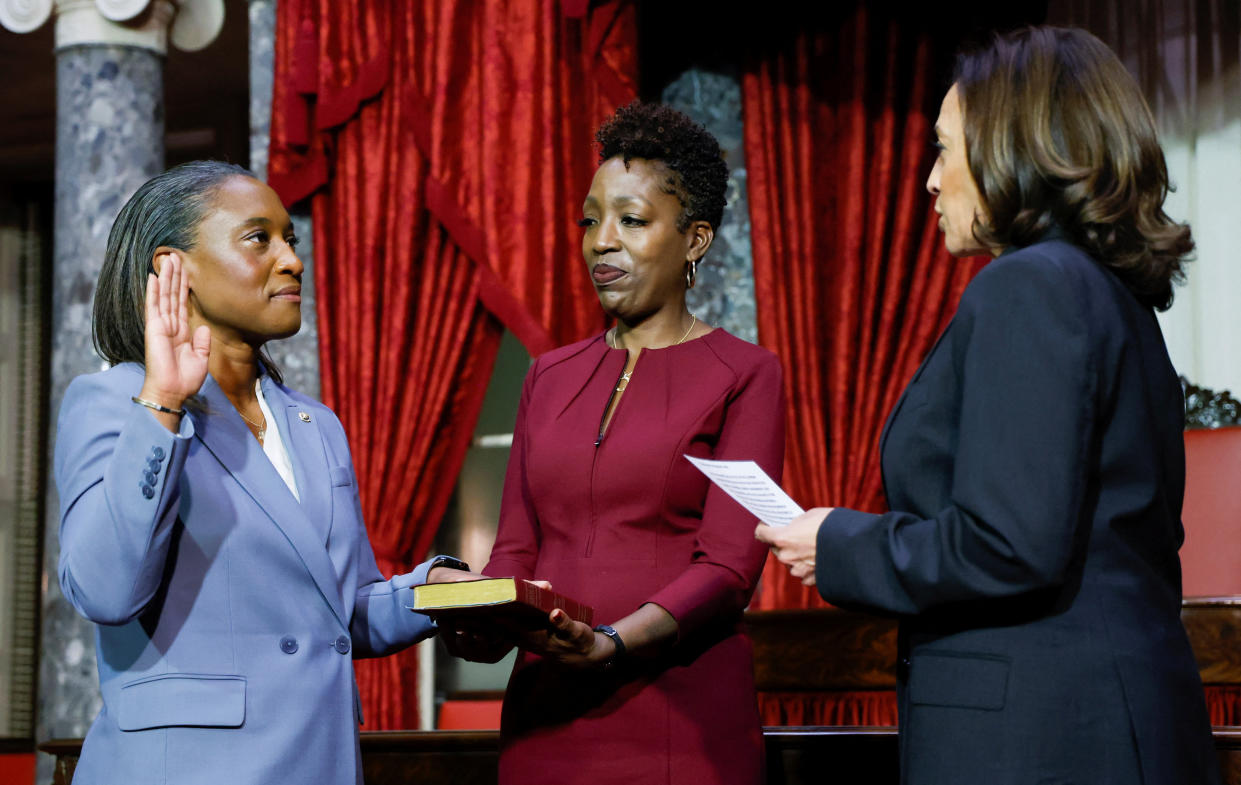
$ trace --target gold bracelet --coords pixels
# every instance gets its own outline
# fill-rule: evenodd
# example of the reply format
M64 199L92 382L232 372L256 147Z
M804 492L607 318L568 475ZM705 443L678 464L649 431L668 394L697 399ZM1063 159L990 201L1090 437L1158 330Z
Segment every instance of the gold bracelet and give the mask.
M183 409L175 409L164 406L157 403L140 398L136 396L130 396L133 402L158 412L172 414L180 416L184 416L187 412Z

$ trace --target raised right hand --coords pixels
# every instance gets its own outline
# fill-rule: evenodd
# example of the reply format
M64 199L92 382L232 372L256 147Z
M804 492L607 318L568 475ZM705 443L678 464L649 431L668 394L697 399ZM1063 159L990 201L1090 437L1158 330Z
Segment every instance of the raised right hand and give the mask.
M188 277L184 272L182 262L177 253L169 253L158 276L148 275L145 304L145 379L140 397L170 408L179 409L185 400L198 392L206 378L210 345L210 329L202 324L191 334L188 317Z

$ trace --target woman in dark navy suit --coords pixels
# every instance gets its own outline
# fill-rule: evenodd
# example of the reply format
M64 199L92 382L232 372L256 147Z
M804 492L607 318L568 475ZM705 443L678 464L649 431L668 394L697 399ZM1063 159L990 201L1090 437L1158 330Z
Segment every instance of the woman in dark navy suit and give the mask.
M882 439L882 467L890 513L878 515L840 508L811 510L783 530L760 525L756 535L800 578L832 603L901 615L899 679L902 781L909 783L1189 785L1219 782L1199 677L1180 617L1183 470L1183 396L1153 312L1169 307L1184 257L1194 248L1188 229L1163 213L1168 180L1152 117L1134 81L1107 46L1082 30L1035 28L1012 33L960 58L936 126L940 154L928 180L948 250L955 255L994 254L962 297L957 313L894 409Z

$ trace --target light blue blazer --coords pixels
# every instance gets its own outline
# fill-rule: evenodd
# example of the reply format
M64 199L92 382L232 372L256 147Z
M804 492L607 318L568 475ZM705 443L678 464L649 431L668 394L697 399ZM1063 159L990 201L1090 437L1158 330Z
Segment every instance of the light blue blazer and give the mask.
M143 370L136 364L123 364L101 373L78 377L69 386L59 415L54 471L61 502L59 580L65 596L82 615L94 622L103 707L86 737L74 785L362 783L357 730L362 718L351 660L391 653L433 633L433 624L411 611L412 586L425 581L430 562L386 582L379 572L363 525L351 456L342 426L330 409L263 376L261 386L293 464L299 504L211 376L199 392L206 412L190 412L175 435L159 424L148 410L131 402L142 386Z

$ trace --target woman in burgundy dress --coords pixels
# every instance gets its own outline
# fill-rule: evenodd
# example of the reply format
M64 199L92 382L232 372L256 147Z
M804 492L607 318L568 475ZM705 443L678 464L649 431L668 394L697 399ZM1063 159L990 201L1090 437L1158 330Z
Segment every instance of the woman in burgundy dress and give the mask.
M727 171L716 139L683 115L664 106L635 104L621 110L597 132L602 161L583 206L583 253L602 306L617 325L599 336L546 353L536 360L526 378L506 480L498 535L485 574L549 580L555 590L593 606L599 627L592 629L554 610L550 630L524 642L503 703L500 783L757 783L763 780L763 752L749 641L742 631L742 615L760 575L766 551L752 536L755 519L708 482L683 456L754 460L778 481L782 467L784 436L781 371L775 355L698 320L686 307L686 292L723 216Z

